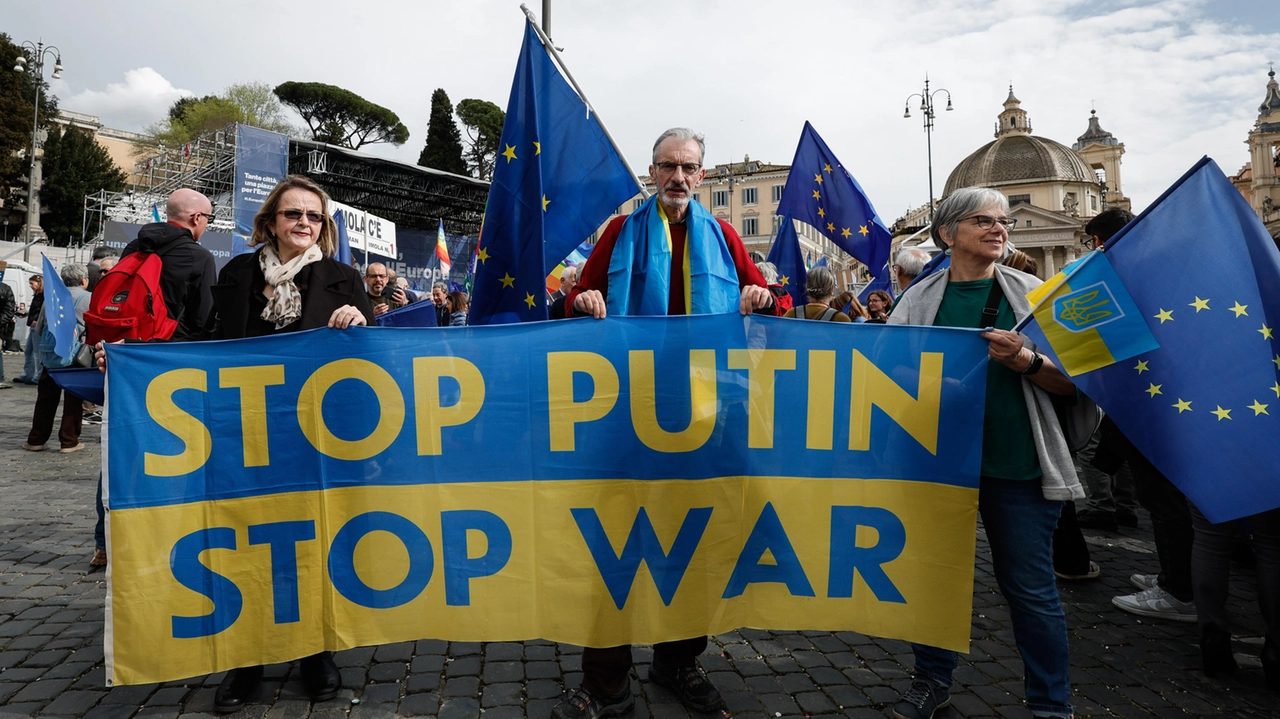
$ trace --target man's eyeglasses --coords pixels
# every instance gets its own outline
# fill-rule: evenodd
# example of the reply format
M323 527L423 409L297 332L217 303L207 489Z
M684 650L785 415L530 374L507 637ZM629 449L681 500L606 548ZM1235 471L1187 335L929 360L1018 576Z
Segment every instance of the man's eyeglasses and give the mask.
M655 167L664 173L669 174L674 173L677 169L681 169L686 176L695 174L701 169L701 165L696 163L686 163L660 162L655 164Z
M296 222L301 220L305 216L311 224L323 224L324 215L318 212L304 212L300 210L283 210L276 213L283 216L288 220Z
M369 273L364 276L371 278L386 278L388 274L382 273Z
M962 219L961 221L969 220L973 220L979 229L985 230L989 230L997 223L1003 225L1005 229L1012 229L1016 224L1017 220L1009 217L999 218L993 217L989 215L974 215Z
M215 215L211 213L194 213L193 217L205 217L206 221L211 223L215 219Z

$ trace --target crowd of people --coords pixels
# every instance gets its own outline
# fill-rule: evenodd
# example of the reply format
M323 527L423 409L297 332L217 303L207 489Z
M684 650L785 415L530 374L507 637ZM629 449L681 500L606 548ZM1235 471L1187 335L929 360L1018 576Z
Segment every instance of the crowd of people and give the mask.
M1280 692L1280 509L1258 514L1248 524L1213 525L1106 419L1086 446L1074 452L1058 417L1058 407L1081 400L1069 377L1013 327L1031 311L1025 295L1039 284L1033 258L1009 249L1010 207L1002 192L984 188L956 189L938 207L929 233L951 262L947 268L923 275L929 256L918 248L899 251L892 269L901 293L870 292L864 305L850 292L839 292L833 271L820 265L808 271L806 301L795 305L777 283L777 268L750 255L732 225L690 200L705 176L703 136L677 127L657 137L649 170L658 190L633 213L610 221L585 264L565 269L550 300L552 317L754 313L842 323L980 328L989 349L978 508L989 541L995 578L1009 605L1016 644L1023 662L1026 705L1034 717L1072 718L1068 628L1056 584L1099 576L1079 529L1137 525L1135 500L1151 514L1160 571L1131 577L1138 593L1115 598L1116 608L1145 616L1200 623L1204 670L1213 676L1236 669L1224 600L1233 535L1251 532L1256 548L1260 602L1268 633L1261 657L1268 687ZM168 220L145 226L121 256L150 252L163 258L160 286L168 316L176 322L171 341L242 338L327 327L371 326L380 315L420 300L386 264L371 262L362 272L336 260L336 231L324 190L304 176L290 176L272 191L255 218L250 253L234 257L220 271L199 240L213 216L209 198L186 188L168 198ZM585 648L580 686L552 710L553 719L596 719L631 712L631 646ZM690 710L708 711L724 707L722 697L697 664L708 638L700 636L655 644L647 679L671 690ZM957 653L914 644L915 678L891 710L898 719L927 719L949 704ZM50 436L59 393L29 342L20 382L39 384L32 429L24 449L39 451ZM261 666L229 671L214 695L218 711L235 711L251 698L263 676ZM302 660L302 672L314 700L336 695L341 679L331 656L324 652ZM469 298L439 282L430 289L438 326L466 325ZM80 307L96 279L116 260L107 251L89 266L67 265L60 274ZM64 452L78 448L82 403L65 393L59 438ZM1094 218L1085 229L1099 246L1133 217L1111 209ZM100 489L94 565L107 563ZM43 321L37 302L26 319L34 327ZM1086 498L1087 483L1090 503L1078 516L1074 504ZM105 351L98 349L97 362L105 369Z

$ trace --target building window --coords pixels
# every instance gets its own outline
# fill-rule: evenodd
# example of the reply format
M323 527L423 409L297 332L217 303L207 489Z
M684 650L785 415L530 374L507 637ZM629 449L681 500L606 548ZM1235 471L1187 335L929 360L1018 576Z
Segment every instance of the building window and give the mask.
M724 189L718 189L713 191L713 207L718 208L727 207L729 202L729 191Z
M625 205L620 205L617 209L614 214L619 215L625 214L624 213L624 211Z
M755 187L747 187L742 189L742 200L744 205L754 205L758 203L758 189Z
M778 232L782 225L783 217L774 214L772 224L772 232L775 236Z
M1010 195L1008 199L1010 206L1022 203L1031 204L1031 194L1021 194L1019 195Z
M1091 209L1095 211L1098 209L1098 200L1097 196L1090 194L1090 201Z
M1032 227L1032 222L1030 219L1026 219L1028 220L1025 220L1025 227L1029 228Z
M748 217L743 219L743 234L746 236L758 235L758 218L754 217Z
M772 186L772 202L776 204L781 201L782 196L785 185L781 184L776 184Z
M695 192L693 195L693 200L700 203L701 201L701 197L699 192Z
M633 200L632 207L633 212L640 208L644 201L643 199L638 198Z

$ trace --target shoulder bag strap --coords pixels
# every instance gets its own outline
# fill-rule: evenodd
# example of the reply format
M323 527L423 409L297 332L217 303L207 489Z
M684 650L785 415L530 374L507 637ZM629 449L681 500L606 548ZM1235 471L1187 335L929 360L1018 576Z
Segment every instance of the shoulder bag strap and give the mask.
M982 315L980 327L984 329L993 328L997 319L999 308L1001 301L1004 297L1004 293L999 282L998 277L993 276L993 283L985 306L982 311Z

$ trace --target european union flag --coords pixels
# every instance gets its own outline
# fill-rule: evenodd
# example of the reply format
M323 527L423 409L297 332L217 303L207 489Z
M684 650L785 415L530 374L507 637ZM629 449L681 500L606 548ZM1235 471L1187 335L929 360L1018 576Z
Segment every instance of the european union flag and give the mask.
M379 315L375 320L379 327L437 327L438 323L435 304L428 299L398 308Z
M1101 405L1138 449L1182 490L1212 522L1220 522L1280 507L1280 482L1276 481L1275 458L1280 442L1280 278L1280 252L1250 206L1213 161L1205 157L1141 215L1107 243L1104 254L1160 347L1074 378L1075 385Z
M806 281L807 271L801 252L799 240L791 214L788 212L784 217L767 260L775 266L778 272L778 281L791 297L794 305L799 306L807 303Z
M77 329L77 319L74 304L69 290L47 257L42 254L45 292L44 313L49 330L55 338L54 350L58 357L69 361L73 352Z
M790 212L794 218L811 225L838 246L879 274L887 263L890 253L891 237L886 225L879 217L863 190L830 150L810 123L806 121L777 213L782 214Z
M548 267L554 267L598 227L620 204L637 192L638 184L608 139L589 106L572 89L553 65L532 24L528 23L509 101L485 215L470 317L471 324L491 324L547 319L545 280Z

